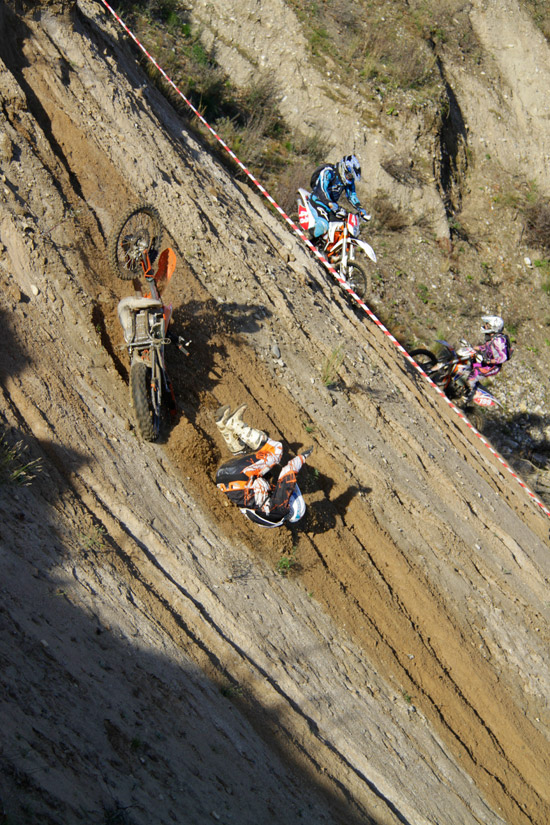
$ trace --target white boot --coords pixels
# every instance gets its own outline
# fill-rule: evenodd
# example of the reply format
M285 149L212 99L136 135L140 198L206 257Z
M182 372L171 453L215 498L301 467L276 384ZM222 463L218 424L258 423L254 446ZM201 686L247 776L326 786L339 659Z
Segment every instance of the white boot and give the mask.
M230 408L228 404L218 409L215 415L216 424L230 451L235 454L242 452L244 448L242 443L236 436L231 429L227 428L227 422L230 416Z
M262 431L245 424L242 419L243 413L247 405L243 403L225 422L225 427L233 433L242 442L247 446L254 450L258 450L267 440L267 435Z

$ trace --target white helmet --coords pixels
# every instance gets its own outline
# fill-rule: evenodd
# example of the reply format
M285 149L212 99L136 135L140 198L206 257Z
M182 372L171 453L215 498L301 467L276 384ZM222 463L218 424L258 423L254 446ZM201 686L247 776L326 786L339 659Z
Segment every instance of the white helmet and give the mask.
M493 315L482 316L483 325L480 330L485 334L497 334L501 332L504 327L504 323L503 319L499 316Z
M297 484L296 484L289 501L289 513L286 520L292 523L299 521L305 513L306 509L305 501L304 500Z

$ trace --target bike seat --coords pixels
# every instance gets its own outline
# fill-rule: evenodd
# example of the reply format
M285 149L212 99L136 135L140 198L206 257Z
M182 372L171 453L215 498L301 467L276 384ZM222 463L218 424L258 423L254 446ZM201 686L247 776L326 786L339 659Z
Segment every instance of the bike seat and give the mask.
M150 297L142 297L131 296L124 298L119 302L118 309L118 313L127 309L132 312L136 312L141 310L150 308L161 307L162 303L159 299L155 299Z

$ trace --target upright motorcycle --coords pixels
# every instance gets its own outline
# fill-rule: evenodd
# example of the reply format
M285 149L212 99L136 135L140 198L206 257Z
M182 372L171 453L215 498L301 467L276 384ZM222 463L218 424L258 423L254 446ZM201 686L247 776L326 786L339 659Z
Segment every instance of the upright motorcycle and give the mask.
M478 354L474 348L465 341L461 342L461 346L456 349L445 340L437 340L441 348L437 356L430 350L421 348L411 350L409 353L423 370L437 385L441 387L449 398L463 399L467 392L465 380L471 372ZM478 383L473 397L469 403L473 406L488 409L503 405L487 390Z
M167 373L165 359L165 346L172 341L167 335L173 306L164 306L160 296L161 289L172 277L176 264L176 255L171 248L165 249L158 258L157 272L153 273L152 260L157 256L162 236L162 225L157 211L148 204L142 204L123 215L111 237L109 251L111 266L115 274L125 280L144 276L148 290L145 294L123 298L118 305L118 315L123 331L130 358L130 398L138 434L143 440L154 441L159 437L165 407L174 415L176 407L172 385ZM177 345L184 354L189 354L182 339L178 338Z
M329 222L329 229L320 239L319 249L362 301L370 293L372 285L371 274L364 262L359 263L356 259L356 252L364 253L372 262L376 263L377 259L374 251L368 243L359 239L360 227L360 216L341 209L339 213L339 219ZM305 189L299 188L298 193L298 222L306 234L315 224L315 218L310 205L310 193Z

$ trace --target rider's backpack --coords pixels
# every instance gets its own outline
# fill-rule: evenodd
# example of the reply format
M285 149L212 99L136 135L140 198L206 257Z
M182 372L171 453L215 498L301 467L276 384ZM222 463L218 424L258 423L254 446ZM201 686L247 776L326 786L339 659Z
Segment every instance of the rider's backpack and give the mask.
M319 176L322 171L323 170L328 167L334 168L332 164L324 163L315 168L311 176L310 183L310 188L313 190L317 184Z

